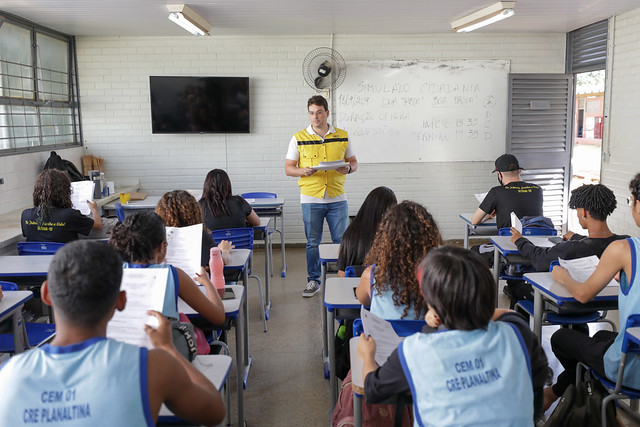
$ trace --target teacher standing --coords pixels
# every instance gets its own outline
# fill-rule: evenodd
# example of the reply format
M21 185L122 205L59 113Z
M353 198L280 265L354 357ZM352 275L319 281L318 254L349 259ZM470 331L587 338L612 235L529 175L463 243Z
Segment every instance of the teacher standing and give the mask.
M285 162L285 172L287 176L299 177L300 194L305 234L307 239L306 252L308 277L306 286L303 292L303 297L312 297L321 289L319 280L321 272L318 247L322 239L323 224L326 217L333 243L339 243L348 223L348 209L344 185L346 175L357 171L358 164L349 141L347 132L334 127L328 123L329 110L327 101L324 97L317 95L310 98L307 103L310 122L310 126L294 134L290 142ZM312 168L322 162L343 160L349 164L335 170L319 171Z

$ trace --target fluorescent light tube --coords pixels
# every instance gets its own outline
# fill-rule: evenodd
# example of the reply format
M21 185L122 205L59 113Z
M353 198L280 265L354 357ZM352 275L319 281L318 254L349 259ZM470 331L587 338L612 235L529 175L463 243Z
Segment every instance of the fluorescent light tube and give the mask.
M168 19L177 24L194 35L208 35L212 25L186 5L181 4L179 5L166 5L167 8L170 13Z
M515 1L501 1L452 22L450 23L454 32L468 32L502 20L514 15Z

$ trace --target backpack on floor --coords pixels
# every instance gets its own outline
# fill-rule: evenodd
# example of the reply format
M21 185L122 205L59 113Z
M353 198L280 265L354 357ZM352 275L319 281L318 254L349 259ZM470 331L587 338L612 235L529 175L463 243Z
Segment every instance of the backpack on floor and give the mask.
M590 375L587 374L587 379L576 386L572 384L566 389L553 413L544 425L544 427L601 427L601 411L603 398L607 393L599 382L591 380ZM609 404L606 411L607 417L607 425L612 426L617 425L616 418L616 410L614 404Z

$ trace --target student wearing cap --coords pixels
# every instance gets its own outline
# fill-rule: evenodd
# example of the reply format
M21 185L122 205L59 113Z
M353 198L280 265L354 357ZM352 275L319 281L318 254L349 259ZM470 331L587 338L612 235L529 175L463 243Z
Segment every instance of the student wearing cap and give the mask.
M474 224L478 224L490 217L496 217L497 228L511 227L510 213L514 212L519 218L526 216L543 216L543 198L542 189L537 185L521 181L520 171L522 170L516 157L510 154L503 154L495 160L495 168L492 173L496 173L500 186L492 187L470 220Z

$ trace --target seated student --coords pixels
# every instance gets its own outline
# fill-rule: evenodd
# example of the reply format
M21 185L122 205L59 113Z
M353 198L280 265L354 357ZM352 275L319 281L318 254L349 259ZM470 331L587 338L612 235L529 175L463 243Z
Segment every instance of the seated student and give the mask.
M381 222L370 250L365 259L365 264L373 264L363 272L356 294L361 304L371 307L371 312L385 319L419 319L427 309L415 274L415 268L420 259L433 248L441 245L441 238L437 224L431 215L423 206L411 201L405 201L388 209Z
M195 283L183 270L164 264L167 246L165 226L161 218L155 213L148 211L141 211L125 218L124 222L116 225L113 230L109 241L120 253L124 261L124 268L170 268L170 273L167 280L167 286L162 314L172 319L178 319L177 303L178 296L204 318L215 325L223 323L225 316L225 310L219 295L203 268L200 275L195 278L197 282L203 285L206 291L206 296L200 291Z
M380 402L396 394L412 391L416 425L471 425L532 426L534 421L534 396L540 395L549 372L546 356L525 321L516 313L503 309L494 309L496 287L490 271L479 256L465 249L454 247L440 247L432 250L420 264L421 289L429 308L424 320L434 329L442 325L447 329L436 333L417 333L406 338L380 368L374 360L376 342L370 337L361 336L358 346L358 355L364 361L363 372L365 395L370 403Z
M213 230L233 228L239 228L247 226L260 226L260 220L258 216L248 203L240 196L233 196L231 184L229 177L225 171L220 169L213 169L207 175L204 184L202 197L198 202L202 210L204 220L204 224L208 229Z
M163 195L157 205L155 211L162 219L167 227L184 227L203 223L201 210L199 205L193 195L184 190L174 190ZM224 240L217 244L211 234L210 230L203 225L202 242L201 265L207 270L209 269L210 249L217 246L220 250L224 264L228 264L230 260L230 253L232 246L229 241Z
M357 266L361 268L364 264L365 257L371 248L373 240L381 220L388 208L397 204L397 200L393 191L387 187L382 186L374 189L368 194L355 217L351 222L343 234L340 246L337 264L338 272L338 277L344 277L346 267L351 266Z
M582 331L563 328L554 333L551 339L552 350L565 369L558 377L556 384L544 390L545 409L549 407L566 389L576 378L576 367L578 362L583 362L600 374L615 382L619 366L624 330L629 315L640 313L640 275L637 270L640 260L640 238L635 237L612 242L605 250L595 271L584 283L579 283L570 276L566 269L556 266L553 270L553 278L564 285L573 297L583 303L590 301L619 273L620 277L620 289L618 297L620 333L604 330L598 331L592 338ZM626 361L623 385L640 390L640 362L637 358L629 357ZM634 176L629 185L631 196L628 200L631 207L631 213L636 225L640 227L640 173Z
M41 289L43 301L55 309L57 335L51 343L11 358L0 369L0 426L32 425L38 423L50 425L95 425L128 426L154 425L163 402L176 415L194 422L212 425L221 422L225 414L224 404L216 388L172 347L170 324L159 313L149 311L160 321L157 329L145 328L155 348L150 350L106 338L107 324L116 310L124 310L127 295L120 288L122 274L121 261L116 250L102 242L84 240L71 243L58 251L50 264L48 276Z
M610 231L606 221L607 217L615 210L617 203L614 193L608 188L600 183L590 185L584 185L573 190L569 202L569 208L575 209L580 226L588 231L588 236L584 236L570 232L562 236L565 241L549 248L536 246L515 229L511 228L512 235L511 240L518 248L520 254L529 259L536 271L548 271L550 263L560 258L565 259L573 259L595 255L600 257L608 245L614 241L629 237L617 235ZM516 300L523 299L533 300L533 292L530 284L514 284L509 287L509 291Z
M21 221L22 233L28 241L34 241L67 243L79 238L78 234L89 235L92 229L100 230L102 226L102 220L95 201L86 201L92 213L92 218L83 215L79 210L73 209L71 199L71 183L66 173L55 169L46 169L38 175L34 184L33 199L34 207L23 211L21 215Z

